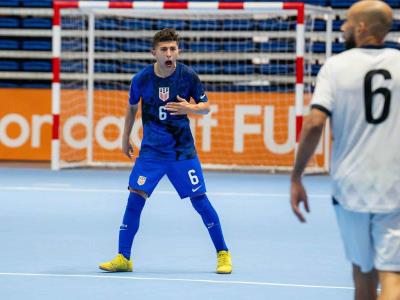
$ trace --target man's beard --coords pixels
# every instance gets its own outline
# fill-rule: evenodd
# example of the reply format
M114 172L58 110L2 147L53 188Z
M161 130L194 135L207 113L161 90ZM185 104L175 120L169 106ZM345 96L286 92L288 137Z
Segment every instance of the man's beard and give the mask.
M345 37L345 41L344 43L346 50L349 50L356 47L356 45L355 38L353 33L352 33L348 36L347 40Z

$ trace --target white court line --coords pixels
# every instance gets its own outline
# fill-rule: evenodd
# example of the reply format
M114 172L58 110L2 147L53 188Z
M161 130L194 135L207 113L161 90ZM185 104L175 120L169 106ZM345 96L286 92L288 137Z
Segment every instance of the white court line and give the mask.
M67 183L62 183L44 182L38 182L31 185L33 186L42 187L59 188L66 188L71 187L71 184Z
M206 283L218 284L241 285L253 285L286 287L299 288L307 288L330 289L335 289L354 290L354 287L333 286L323 285L312 285L294 284L276 283L270 282L248 281L240 281L218 280L193 279L175 278L146 277L133 277L127 276L105 275L90 275L68 274L57 274L35 273L0 273L0 276L20 276L43 277L53 277L76 278L105 279L141 280L152 281L170 281L183 282Z
M0 186L0 191L44 191L67 192L92 193L128 193L128 190L115 189L87 188L73 188L53 187L25 186ZM260 197L279 197L288 198L290 194L284 193L260 193L238 192L209 192L206 194L217 196L237 196ZM328 194L310 194L309 197L318 198L329 198L332 196ZM174 195L177 193L174 191L155 191L154 194L159 194Z

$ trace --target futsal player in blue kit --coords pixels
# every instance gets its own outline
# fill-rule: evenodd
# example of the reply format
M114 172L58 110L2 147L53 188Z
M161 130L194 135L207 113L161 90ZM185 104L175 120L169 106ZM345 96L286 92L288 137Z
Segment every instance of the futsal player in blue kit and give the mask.
M131 158L134 151L129 138L138 108L138 102L142 101L143 138L139 154L129 178L129 197L119 234L119 253L113 260L100 264L99 269L111 272L131 272L133 268L131 256L131 249L134 237L138 230L141 212L147 199L151 195L161 178L166 175L182 199L189 197L194 208L200 215L209 233L217 253L217 267L216 272L220 274L228 274L232 272L231 256L225 243L218 215L206 195L206 188L200 163L197 156L187 114L207 114L209 110L208 100L199 78L195 72L182 63L177 62L179 51L179 37L174 29L167 28L156 33L153 39L153 46L152 53L156 60L154 64L148 65L132 79L129 98L129 105L126 112L122 145L124 154ZM191 97L195 103L189 103Z

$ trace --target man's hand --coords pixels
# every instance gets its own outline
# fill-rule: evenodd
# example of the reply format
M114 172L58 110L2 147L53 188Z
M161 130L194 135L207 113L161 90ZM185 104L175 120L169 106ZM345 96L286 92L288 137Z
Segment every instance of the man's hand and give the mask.
M132 159L132 157L134 150L130 141L130 135L134 122L135 118L138 108L138 104L134 104L136 105L129 105L126 110L125 116L124 127L122 142L122 150L125 155L130 159Z
M291 196L291 206L294 214L296 215L300 222L304 223L306 221L300 209L300 203L303 202L304 207L307 213L311 212L310 211L306 192L302 183L300 180L292 180L291 183L291 190L290 188Z
M122 148L124 154L130 159L132 159L132 154L133 156L134 151L133 147L128 137L127 139L123 139Z
M166 104L166 110L172 115L184 115L189 113L193 113L195 111L194 107L195 105L190 103L186 100L182 98L181 98L178 94L177 99L179 102L170 102Z
M302 201L306 212L310 212L308 202L307 195L301 180L301 177L306 167L307 163L315 151L322 133L324 125L328 117L327 113L313 107L308 117L304 121L300 137L300 140L295 162L291 177L290 200L292 209L294 213L301 222L305 222L305 218L300 210L300 204Z

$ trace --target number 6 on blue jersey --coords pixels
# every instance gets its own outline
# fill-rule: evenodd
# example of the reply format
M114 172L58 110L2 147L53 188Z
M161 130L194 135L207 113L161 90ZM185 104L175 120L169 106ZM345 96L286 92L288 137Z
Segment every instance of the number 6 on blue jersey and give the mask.
M167 119L167 114L165 106L160 106L159 109L159 118L160 120L164 120Z

